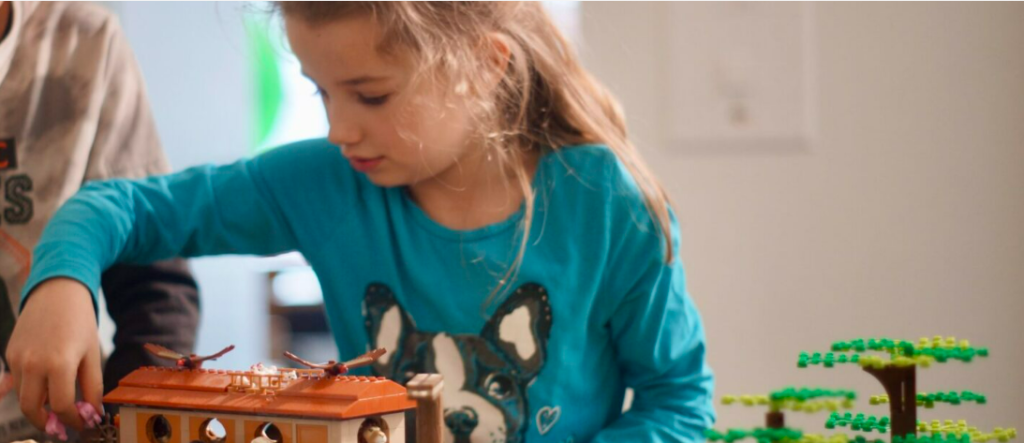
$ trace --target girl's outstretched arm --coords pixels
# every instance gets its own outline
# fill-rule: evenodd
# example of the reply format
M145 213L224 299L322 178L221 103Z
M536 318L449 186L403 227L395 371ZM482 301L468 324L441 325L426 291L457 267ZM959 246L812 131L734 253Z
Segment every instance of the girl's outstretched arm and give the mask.
M101 272L115 263L147 263L176 256L187 257L226 254L275 254L295 249L297 245L295 238L271 194L259 169L266 159L259 157L224 166L200 166L174 174L137 180L113 180L89 183L61 207L47 226L33 254L33 267L23 292L23 304L35 286L46 279L62 276L78 280L96 296L100 283Z
M220 167L202 166L171 175L137 180L113 180L89 184L65 204L52 218L34 252L32 269L23 293L22 310L7 349L7 356L24 415L41 430L48 420L44 406L48 403L63 423L80 429L83 424L74 401L76 380L81 387L85 400L95 406L101 404L102 378L96 329L95 302L102 271L117 262L146 263L176 256L188 257L219 254L274 254L298 248L295 237L280 211L259 168L263 157Z

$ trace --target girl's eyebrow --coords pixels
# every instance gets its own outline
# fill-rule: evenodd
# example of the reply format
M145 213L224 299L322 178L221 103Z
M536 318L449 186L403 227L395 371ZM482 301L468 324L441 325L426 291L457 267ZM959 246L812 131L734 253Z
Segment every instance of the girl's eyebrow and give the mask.
M357 77L351 79L343 80L336 82L338 85L342 85L355 86L366 83L381 81L391 78L387 76L373 76L365 75ZM302 71L301 74L308 79L315 82L306 72Z
M389 77L383 76L360 76L350 79L344 80L337 82L340 85L344 85L355 86L360 84L379 81L385 80Z

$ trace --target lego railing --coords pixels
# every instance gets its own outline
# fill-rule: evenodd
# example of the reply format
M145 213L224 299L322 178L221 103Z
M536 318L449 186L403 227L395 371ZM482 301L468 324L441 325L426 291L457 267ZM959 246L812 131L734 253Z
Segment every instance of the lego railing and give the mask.
M251 394L257 393L264 395L272 395L282 388L288 385L289 382L298 378L303 378L318 377L322 374L321 370L283 368L274 373L268 373L253 371L230 371L231 379L228 389L237 392L243 392Z

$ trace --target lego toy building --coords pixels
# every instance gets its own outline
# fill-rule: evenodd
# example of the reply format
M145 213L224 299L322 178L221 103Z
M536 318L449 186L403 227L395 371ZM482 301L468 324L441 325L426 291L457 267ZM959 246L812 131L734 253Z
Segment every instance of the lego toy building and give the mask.
M121 443L249 443L254 441L286 443L405 443L406 424L405 411L417 407L416 401L409 398L405 387L384 378L356 376L332 376L320 370L298 369L265 370L258 365L249 371L235 371L194 369L142 368L122 379L118 386L103 399L105 403L120 405L118 424Z

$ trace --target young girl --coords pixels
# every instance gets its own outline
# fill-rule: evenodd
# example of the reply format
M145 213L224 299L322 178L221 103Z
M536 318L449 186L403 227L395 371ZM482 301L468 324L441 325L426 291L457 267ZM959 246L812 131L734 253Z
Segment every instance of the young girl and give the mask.
M389 350L371 370L404 383L415 372L439 372L445 376L444 402L449 442L698 441L713 419L711 404L712 377L706 362L701 318L687 294L678 254L678 230L666 197L627 139L617 104L586 71L538 3L443 2L353 3L281 2L288 39L307 76L318 86L331 125L328 139L300 142L224 167L207 166L139 181L111 181L92 184L69 201L46 228L24 295L23 310L8 353L25 413L42 426L46 402L64 421L75 426L74 385L77 377L88 402L100 405L93 306L101 270L118 262L146 262L177 255L264 254L300 250L320 277L331 327L342 359L379 346ZM622 412L625 387L636 391L631 410Z

